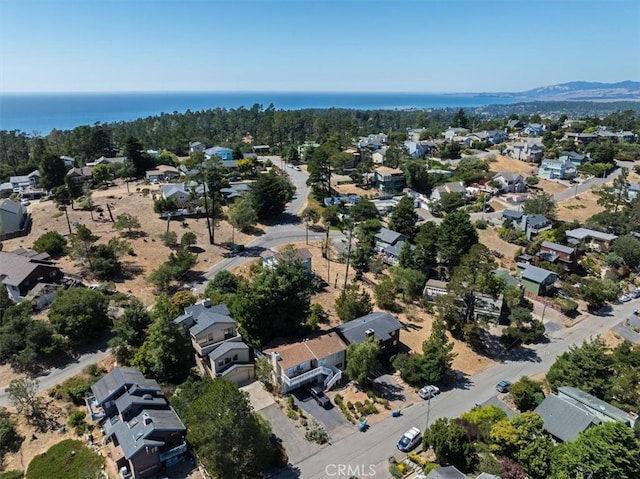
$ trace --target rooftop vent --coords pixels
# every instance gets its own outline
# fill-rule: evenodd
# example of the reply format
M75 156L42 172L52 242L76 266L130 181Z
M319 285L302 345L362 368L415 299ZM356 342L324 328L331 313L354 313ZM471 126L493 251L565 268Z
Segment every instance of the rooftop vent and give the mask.
M202 303L205 308L207 308L211 307L211 302L210 298L204 298Z
M153 399L151 394L147 393L142 396L143 401L144 400L151 400Z
M148 413L144 412L142 416L144 424L144 425L148 425L152 423L152 419Z
M375 333L374 329L370 328L365 331L365 338L368 339L373 338Z

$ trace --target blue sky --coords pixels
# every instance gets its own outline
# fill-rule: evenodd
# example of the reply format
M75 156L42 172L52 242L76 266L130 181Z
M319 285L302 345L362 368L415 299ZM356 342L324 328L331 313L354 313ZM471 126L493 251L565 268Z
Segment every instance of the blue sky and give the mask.
M640 79L640 0L629 0L144 0L0 0L0 92L138 91L376 91L399 92L481 92L517 91L575 80L610 82Z

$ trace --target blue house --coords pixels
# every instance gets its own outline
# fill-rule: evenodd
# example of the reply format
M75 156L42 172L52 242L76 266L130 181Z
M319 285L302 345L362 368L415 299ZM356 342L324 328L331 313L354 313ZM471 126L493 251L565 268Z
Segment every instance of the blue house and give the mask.
M523 129L524 133L530 136L541 136L545 133L546 129L545 125L544 124L536 123L530 123Z
M408 153L412 158L420 158L424 157L425 153L424 148L421 143L412 141L404 141L404 147Z
M209 159L215 156L219 157L223 160L233 160L233 151L229 148L215 146L204 150L205 158Z
M539 177L547 179L569 179L575 177L577 173L576 165L566 157L565 157L558 160L546 159L542 161L538 173Z

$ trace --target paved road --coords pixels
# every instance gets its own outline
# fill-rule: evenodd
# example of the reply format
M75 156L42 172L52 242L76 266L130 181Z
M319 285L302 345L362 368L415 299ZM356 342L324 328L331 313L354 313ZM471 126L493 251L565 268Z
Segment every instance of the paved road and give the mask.
M38 377L39 383L38 391L42 392L59 384L81 372L85 367L103 360L108 354L108 349L106 345L94 352L83 354L73 362L61 368L53 368L45 375ZM5 406L9 404L8 396L4 389L8 386L4 385L0 387L0 406Z
M558 355L568 350L570 345L580 345L583 341L609 330L638 307L638 300L615 306L609 316L590 316L572 328L561 328L548 333L549 341L521 351L519 356L502 360L491 367L471 377L465 379L455 388L444 391L431 401L428 413L428 402L415 403L404 410L400 418L389 418L373 426L365 433L358 432L354 426L352 434L336 442L294 466L296 470L282 472L275 477L282 479L293 477L301 477L305 479L318 479L327 477L329 472L334 472L337 464L349 465L353 468L362 467L367 471L370 465L377 471L376 477L387 478L387 458L397 452L395 444L401 435L413 425L424 430L428 418L430 425L436 419L442 417L456 417L476 404L483 403L496 395L495 385L499 380L506 379L516 381L522 376L531 376L547 371Z

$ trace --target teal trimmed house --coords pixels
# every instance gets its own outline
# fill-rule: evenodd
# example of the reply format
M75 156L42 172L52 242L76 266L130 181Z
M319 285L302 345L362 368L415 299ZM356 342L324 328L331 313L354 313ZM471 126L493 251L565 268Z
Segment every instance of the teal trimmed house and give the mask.
M557 279L557 273L525 263L517 263L520 281L524 290L525 291L538 296L545 296L553 287L553 285Z

